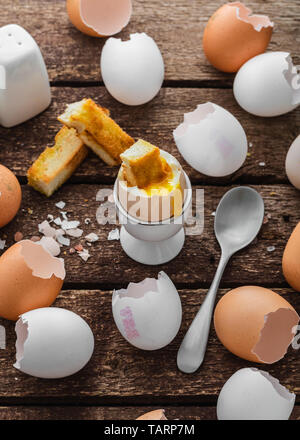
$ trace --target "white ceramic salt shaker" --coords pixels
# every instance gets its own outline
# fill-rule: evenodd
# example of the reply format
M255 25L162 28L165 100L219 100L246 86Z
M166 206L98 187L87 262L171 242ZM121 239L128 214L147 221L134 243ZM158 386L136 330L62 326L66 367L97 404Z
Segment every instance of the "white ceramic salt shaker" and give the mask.
M43 111L50 105L51 99L50 85L47 71L44 60L38 45L28 32L17 24L10 24L0 28L0 124L5 127L11 127L21 123L35 116Z

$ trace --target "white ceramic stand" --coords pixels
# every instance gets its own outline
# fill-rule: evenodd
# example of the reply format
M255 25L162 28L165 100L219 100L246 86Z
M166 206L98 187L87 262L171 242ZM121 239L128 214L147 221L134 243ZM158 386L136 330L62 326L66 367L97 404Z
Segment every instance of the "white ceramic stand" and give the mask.
M140 263L150 265L157 265L167 263L176 257L180 252L184 244L185 238L184 228L183 227L173 236L165 240L154 242L147 241L135 238L122 226L120 234L120 240L122 248L129 257Z
M0 124L6 127L11 127L21 123L35 116L46 109L50 105L51 99L50 87L47 70L40 50L36 42L26 30L15 24L10 24L0 28Z

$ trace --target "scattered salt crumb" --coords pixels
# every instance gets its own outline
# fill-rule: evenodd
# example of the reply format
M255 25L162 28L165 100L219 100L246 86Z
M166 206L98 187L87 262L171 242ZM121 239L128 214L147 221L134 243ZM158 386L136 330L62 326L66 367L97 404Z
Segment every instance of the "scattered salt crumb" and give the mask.
M249 146L250 149L251 147L252 149L253 145L250 141Z
M90 247L92 246L92 243L88 242L85 244Z
M34 242L36 242L40 241L40 237L38 236L32 236L30 240Z
M49 223L53 222L54 218L55 217L51 214L48 214L47 217L47 221L48 219Z
M66 234L72 237L77 238L81 237L83 233L83 230L79 228L73 228L75 229L70 229L66 230Z
M269 246L268 248L267 246L267 251L270 252L272 252L276 250L276 247L274 246Z
M61 201L57 203L56 202L55 206L60 209L63 209L65 207L66 203L62 201Z
M76 229L80 224L80 222L78 221L71 221L63 220L62 224L61 225L62 229L67 230L72 229Z
M91 223L91 219L90 218L86 218L84 221L85 224L87 225Z
M56 229L50 226L49 222L46 220L39 224L38 226L39 232L48 237L54 237L56 233Z
M261 167L265 167L266 165L266 163L264 162L259 162L259 166Z
M39 243L53 256L55 257L59 255L60 253L60 247L56 240L54 238L50 237L42 237Z
M117 228L109 232L108 236L108 240L119 240L120 238L120 236L119 229Z
M83 251L83 247L80 243L79 245L77 245L74 247L76 251L80 252Z
M1 240L0 238L0 250L3 250L5 246L6 242L5 240Z
M82 260L86 262L90 256L89 251L87 249L83 249L80 253L79 251L78 254L82 259Z
M91 233L86 236L85 237L86 240L91 243L95 242L99 240L99 236L98 235L94 233Z
M62 219L61 221L60 217L58 217L54 219L54 223L59 226L63 225L62 224Z
M211 213L211 216L215 216L216 214L215 210L214 212Z
M69 251L70 254L73 254L77 251L73 248L70 248Z
M18 233L17 231L14 235L14 238L15 242L18 242L22 240L23 239L23 235L22 233L18 231Z

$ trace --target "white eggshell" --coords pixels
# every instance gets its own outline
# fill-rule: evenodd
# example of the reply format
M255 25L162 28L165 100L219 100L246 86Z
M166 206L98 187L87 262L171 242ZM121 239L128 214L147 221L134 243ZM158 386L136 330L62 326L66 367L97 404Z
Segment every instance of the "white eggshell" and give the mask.
M52 379L69 376L81 370L91 358L94 348L94 339L92 331L86 322L78 315L70 311L60 308L48 307L37 309L27 312L20 316L16 324L17 339L16 346L17 352L14 367L25 373L35 377Z
M295 186L296 188L300 190L300 135L298 135L298 136L291 145L286 157L286 173L291 184Z
M189 165L198 171L206 175L214 177L222 177L233 173L242 166L246 158L248 149L246 136L243 128L237 119L229 112L223 108L211 102L199 105L193 112L184 114L184 122L175 129L173 133L175 142L181 154Z
M239 70L235 78L233 88L234 96L241 107L248 112L258 116L269 117L280 115L291 111L297 107L300 103L299 86L298 87L299 78L296 67L293 66L289 52L269 52L257 56L246 62Z
M243 368L234 373L224 385L219 395L217 405L217 416L219 420L288 420L295 404L295 394L291 393L274 378L266 372L255 368Z
M154 40L145 33L130 34L130 38L127 42L116 38L109 38L103 48L101 56L101 72L104 83L108 91L115 99L124 104L133 106L143 104L153 99L159 91L162 85L164 77L164 62L160 51Z
M181 325L182 314L182 310L180 298L176 288L171 280L164 272L159 272L157 280L148 278L140 283L130 283L127 289L122 289L114 292L112 300L112 309L115 322L121 334L129 343L138 348L145 350L154 350L159 349L169 344L175 337Z

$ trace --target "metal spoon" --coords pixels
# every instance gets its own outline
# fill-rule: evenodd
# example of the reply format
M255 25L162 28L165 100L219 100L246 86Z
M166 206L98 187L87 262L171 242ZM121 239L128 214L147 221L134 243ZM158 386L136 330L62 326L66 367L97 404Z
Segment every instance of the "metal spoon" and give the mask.
M221 278L228 261L233 254L250 244L257 235L261 227L264 216L264 203L262 197L254 190L248 187L237 187L227 192L222 198L217 208L214 223L215 234L222 251L221 258L212 284L201 307L189 328L182 342L177 355L177 363L178 367L182 372L189 373L193 373L199 368L203 361L205 355L215 300Z

